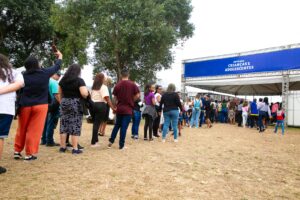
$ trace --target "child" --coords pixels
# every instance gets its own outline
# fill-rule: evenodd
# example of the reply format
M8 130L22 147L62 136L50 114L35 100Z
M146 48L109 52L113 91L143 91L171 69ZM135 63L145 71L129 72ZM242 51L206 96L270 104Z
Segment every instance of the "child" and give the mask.
M282 109L282 105L280 105L277 111L276 116L277 121L276 124L275 128L274 133L277 133L278 126L281 126L282 134L283 136L284 134L284 121L285 115L283 110Z

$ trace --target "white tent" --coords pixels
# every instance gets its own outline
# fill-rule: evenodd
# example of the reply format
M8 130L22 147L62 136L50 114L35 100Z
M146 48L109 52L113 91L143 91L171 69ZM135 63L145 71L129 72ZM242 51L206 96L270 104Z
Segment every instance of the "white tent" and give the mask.
M292 111L294 112L288 104L288 97L292 94L290 91L300 90L300 44L291 45L242 53L216 56L196 59L184 60L182 68L182 92L186 94L186 86L190 86L202 89L236 95L247 95L251 96L258 95L264 95L268 96L275 95L281 95L283 106L287 112ZM299 126L300 124L295 124Z

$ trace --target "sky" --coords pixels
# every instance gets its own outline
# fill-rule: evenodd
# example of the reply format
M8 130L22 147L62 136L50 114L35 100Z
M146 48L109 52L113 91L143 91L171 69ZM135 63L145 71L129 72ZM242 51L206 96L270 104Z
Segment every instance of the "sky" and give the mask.
M175 61L172 66L172 69L163 71L158 73L159 79L163 80L161 84L175 83L180 89L181 71L181 66L182 60L201 57L221 55L261 49L297 43L300 43L300 28L299 24L300 14L299 10L300 4L300 0L192 0L192 4L194 8L192 13L191 20L195 27L194 36L187 41L182 47L177 47L173 48Z
M194 7L190 21L194 24L195 28L193 37L186 41L183 46L178 46L173 48L174 54L174 62L171 69L162 71L157 73L162 85L166 86L170 83L175 83L178 89L180 89L181 73L181 66L182 60L209 56L213 56L261 49L291 44L300 43L300 28L299 24L300 14L299 10L300 6L300 0L192 0L192 6ZM82 75L86 81L88 86L92 84L92 67L86 66Z

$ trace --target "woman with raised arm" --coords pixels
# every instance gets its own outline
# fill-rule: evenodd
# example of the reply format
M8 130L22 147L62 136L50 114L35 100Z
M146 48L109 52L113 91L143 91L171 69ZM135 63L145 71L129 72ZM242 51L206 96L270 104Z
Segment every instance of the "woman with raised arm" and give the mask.
M25 68L26 70L23 74L25 85L20 95L19 107L19 111L18 126L16 135L14 149L15 147L14 159L21 159L22 157L21 153L25 147L25 156L24 160L29 161L37 159L36 155L38 154L40 140L43 132L45 122L48 109L48 96L49 80L51 76L59 70L60 70L62 62L62 55L59 50L55 52L57 59L54 66L47 68L41 68L38 60L34 56L29 56L25 61Z

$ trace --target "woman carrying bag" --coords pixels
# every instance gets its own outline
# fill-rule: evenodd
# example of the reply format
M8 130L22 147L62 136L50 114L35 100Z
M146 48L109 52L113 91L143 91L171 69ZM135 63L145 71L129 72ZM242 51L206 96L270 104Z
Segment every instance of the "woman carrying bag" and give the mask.
M105 78L104 74L100 73L95 76L94 82L92 87L91 98L92 102L93 100L93 130L91 143L92 147L98 147L98 141L99 143L98 136L98 131L101 123L105 122L108 107L107 106L108 104L111 109L115 111L116 110L111 101L110 98L108 87L104 84Z

